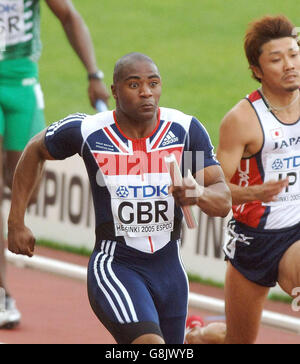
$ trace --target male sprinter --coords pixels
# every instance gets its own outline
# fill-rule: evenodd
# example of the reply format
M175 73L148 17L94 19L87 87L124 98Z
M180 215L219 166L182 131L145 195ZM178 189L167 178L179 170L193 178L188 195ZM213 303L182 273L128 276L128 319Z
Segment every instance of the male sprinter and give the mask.
M43 97L38 79L38 68L37 64L41 51L40 32L39 28L40 20L40 0L0 0L0 209L1 209L4 184L11 188L14 171L23 149L31 137L42 130L45 126L43 111ZM70 43L85 66L89 81L88 91L91 104L95 105L96 99L108 100L109 95L102 80L103 74L98 69L89 32L83 20L74 7L71 0L46 0L49 7L60 21L64 29ZM4 240L2 219L0 215L0 286L6 290L6 311L0 315L0 328L12 328L20 321L20 312L16 309L14 301L9 294L5 278ZM37 188L31 200L34 201L37 193Z
M220 141L217 154L232 193L234 218L229 224L230 239L223 249L229 261L225 286L227 327L210 326L209 335L201 327L201 323L195 325L189 332L186 339L189 343L204 343L216 338L227 343L254 343L258 333L263 306L270 288L278 282L285 292L292 296L293 289L300 286L300 158L300 56L294 27L288 19L282 16L272 17L268 16L252 23L245 36L245 51L254 78L261 83L261 87L242 100L225 116L220 129Z
M217 155L223 169L232 193L234 218L229 224L230 239L223 249L229 261L225 285L227 332L225 343L254 343L258 333L263 307L270 288L278 282L284 291L292 296L293 289L300 286L300 118L300 55L293 24L284 16L272 17L268 16L251 23L245 38L245 50L253 76L262 86L240 102L225 116L221 126L219 147Z
M175 205L174 200L182 205L195 204L210 216L227 216L231 207L231 196L220 167L214 158L212 145L205 129L195 118L172 109L158 107L161 91L161 78L157 67L149 57L139 53L132 53L120 59L115 66L112 92L116 102L116 110L90 116L75 114L55 123L32 139L26 148L17 168L13 185L12 202L9 220L9 249L15 253L33 256L34 238L30 230L24 226L24 214L34 184L46 159L63 159L78 153L84 160L91 183L96 217L96 243L88 268L88 292L91 305L96 315L114 337L117 343L156 344L183 344L188 300L188 283L179 254L180 230L182 215L180 207ZM200 187L187 178L183 186L172 186L174 197L169 193L170 179L163 157L173 153L180 162L186 152L192 156L190 165L196 180L204 179L203 195L196 197L196 189ZM197 162L197 150L204 153L202 168ZM182 192L188 190L195 197L186 197Z

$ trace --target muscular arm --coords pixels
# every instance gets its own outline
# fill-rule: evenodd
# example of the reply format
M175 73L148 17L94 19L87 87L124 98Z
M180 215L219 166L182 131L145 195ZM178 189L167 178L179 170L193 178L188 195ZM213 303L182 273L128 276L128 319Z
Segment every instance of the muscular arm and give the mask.
M221 124L219 144L217 152L217 157L220 162L226 178L227 183L231 191L233 204L236 205L258 200L266 202L274 201L283 188L287 186L289 180L275 181L270 181L261 185L256 185L245 187L238 186L230 182L238 167L242 158L251 156L257 153L260 149L263 142L262 132L259 126L257 118L247 101L243 100L233 109L226 115Z
M213 165L208 167L201 171L197 172L193 185L192 181L188 178L184 178L183 186L172 186L170 191L173 195L177 205L181 206L196 205L205 213L210 216L214 217L218 216L222 217L226 217L230 211L231 207L231 193L225 181L224 175L221 168L217 165ZM200 186L202 185L201 181L204 181L204 188ZM193 197L190 197L192 191Z
M44 144L45 131L42 131L29 142L22 155L18 163L15 173L13 183L11 207L8 222L8 246L11 251L17 254L24 254L32 257L35 242L34 238L30 230L25 226L24 219L26 209L31 195L37 182L40 178L45 160L49 160L53 159L48 152Z
M84 21L73 5L71 0L46 0L49 7L60 21L71 45L84 65L88 73L94 73L98 70L95 52L89 30ZM109 95L104 84L101 80L91 80L89 86L89 95L92 106L94 106L97 99L101 99L107 102Z
M201 209L205 213L210 216L217 216L226 217L230 211L232 204L232 200L230 191L225 181L224 175L222 169L216 165L205 168L203 172L198 172L196 176L196 181L200 181L202 178L202 173L204 173L204 183L205 187L203 191L203 195L198 199L197 204Z

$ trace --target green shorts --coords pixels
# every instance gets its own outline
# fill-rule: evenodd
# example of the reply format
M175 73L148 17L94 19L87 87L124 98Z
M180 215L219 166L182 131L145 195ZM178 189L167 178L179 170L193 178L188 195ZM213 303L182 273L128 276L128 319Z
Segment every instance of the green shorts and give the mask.
M36 134L45 128L44 105L43 95L38 80L38 71L37 64L28 59L17 59L19 60L5 61L0 61L0 135L3 139L3 149L10 151L22 151L30 139Z

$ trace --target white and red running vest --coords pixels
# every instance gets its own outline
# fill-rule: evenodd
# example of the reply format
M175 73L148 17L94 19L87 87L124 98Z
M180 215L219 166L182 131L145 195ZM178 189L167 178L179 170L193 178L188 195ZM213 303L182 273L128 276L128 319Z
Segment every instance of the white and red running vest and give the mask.
M296 122L292 124L286 124L280 121L269 109L261 93L257 90L251 94L246 98L254 109L256 113L262 129L264 137L263 145L260 151L251 157L242 159L238 168L231 181L232 183L242 187L246 187L261 184L271 180L277 180L289 178L289 186L280 193L276 202L264 203L260 201L256 201L232 207L235 220L242 223L259 230L275 230L282 229L293 226L300 222L300 119Z

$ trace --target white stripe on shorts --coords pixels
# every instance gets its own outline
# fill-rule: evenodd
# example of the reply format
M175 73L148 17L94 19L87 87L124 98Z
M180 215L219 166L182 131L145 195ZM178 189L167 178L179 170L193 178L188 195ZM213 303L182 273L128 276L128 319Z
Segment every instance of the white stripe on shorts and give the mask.
M106 241L102 241L101 246L102 251L96 256L94 264L94 273L99 287L102 291L106 297L110 305L118 320L121 324L134 322L138 322L137 316L131 299L128 292L124 286L119 280L113 272L112 267L113 257L116 245L116 242ZM131 315L134 320L131 320L124 304L119 294L115 288L112 283L118 286L124 295L130 310ZM99 259L100 259L100 269L101 277L111 292L108 292L102 284L99 276L97 268ZM114 303L112 298L113 296L118 303L121 310L120 312ZM105 268L109 271L110 277L106 277ZM121 312L125 318L125 322L121 317ZM112 282L109 281L111 278Z
M99 258L102 253L99 253L96 257L94 263L94 273L99 287L106 297L119 322L123 324L124 322L120 316L118 311L112 299L109 294L101 283L98 273L97 268Z
M116 246L117 243L116 242L112 242L111 258L109 259L108 264L108 270L112 278L121 290L125 297L127 303L129 307L131 315L133 319L133 322L137 322L139 321L132 301L130 296L126 288L116 276L112 269L112 264L114 253Z

